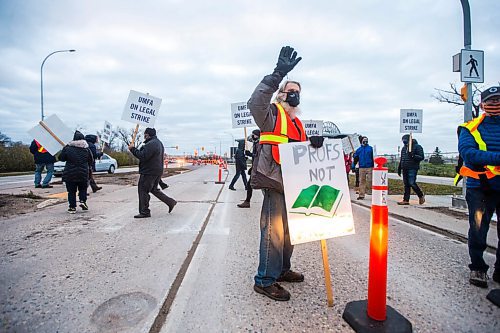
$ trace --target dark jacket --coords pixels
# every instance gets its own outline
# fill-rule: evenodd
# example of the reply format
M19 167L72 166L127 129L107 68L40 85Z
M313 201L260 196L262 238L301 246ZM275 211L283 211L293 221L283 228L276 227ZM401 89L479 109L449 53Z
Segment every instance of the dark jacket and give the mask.
M236 171L239 172L247 169L246 159L245 152L245 144L243 140L238 143L238 147L235 153L235 159Z
M99 151L98 152L95 144L97 140L97 137L94 135L86 135L85 138L89 146L89 148L92 154L93 159L92 170L95 171L96 171L95 164L96 164L96 160L101 158L103 154L103 153Z
M55 157L48 152L47 151L43 153L39 152L38 150L37 141L33 140L30 146L30 151L34 156L34 163L37 164L50 164L55 162L56 161Z
M71 141L64 147L59 156L59 160L66 162L62 177L62 180L66 182L88 182L89 170L93 162L92 155L85 140L77 140L75 141Z
M163 174L164 160L163 162L164 151L164 147L162 143L156 136L153 136L148 139L140 149L135 148L135 147L131 149L132 154L139 159L139 174L160 176Z
M485 165L500 165L500 116L486 116L478 127L478 130L484 142L486 143L487 151L480 150L476 142L468 130L464 128L460 128L458 147L459 152L463 159L466 166L474 170L478 170L482 171ZM488 183L492 190L500 191L500 176L496 176L489 180ZM467 177L467 188L481 188L480 181L471 177Z
M401 151L401 156L399 165L398 170L406 169L417 170L419 169L420 163L424 158L424 152L422 146L418 144L417 139L412 139L412 151L410 154L408 151L408 145L404 145Z
M373 154L373 150L371 146L369 145L362 145L355 151L354 158L355 163L359 161L359 168L372 168L374 167Z

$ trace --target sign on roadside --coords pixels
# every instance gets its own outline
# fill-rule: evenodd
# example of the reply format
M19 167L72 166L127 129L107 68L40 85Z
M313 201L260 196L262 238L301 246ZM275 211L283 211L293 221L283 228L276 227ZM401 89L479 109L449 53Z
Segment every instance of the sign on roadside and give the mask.
M130 90L129 96L125 105L124 110L122 116L122 120L149 127L153 127L159 111L162 100L161 98L155 97L148 94L143 93L132 90Z
M323 121L321 120L303 120L302 123L304 127L306 134L308 137L315 136L322 136L323 134Z
M104 123L104 128L101 134L100 140L103 142L108 143L109 145L112 129L112 125L110 122L106 121Z
M461 49L460 63L461 81L468 83L484 83L484 51L480 50L473 50Z
M400 109L400 133L422 133L423 111L422 109Z
M288 221L291 243L296 244L331 238L355 233L350 197L347 181L341 139L326 139L321 148L315 149L306 142L299 142L279 145Z
M61 150L64 146L66 144L73 139L74 133L71 129L64 124L55 114L53 114L28 131L29 134L37 141L52 155L54 155Z
M356 134L350 134L340 140L342 140L343 151L347 154L356 152L356 149L360 147L359 139L359 135L355 133Z
M247 102L240 102L238 103L231 103L231 109L232 127L234 128L251 127L256 126L253 117L247 107Z

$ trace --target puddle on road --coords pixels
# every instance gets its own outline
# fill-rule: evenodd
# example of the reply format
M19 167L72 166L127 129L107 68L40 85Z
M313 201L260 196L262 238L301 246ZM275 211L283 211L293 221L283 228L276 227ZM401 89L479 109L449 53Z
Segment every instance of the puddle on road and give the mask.
M156 306L156 299L150 295L142 292L132 292L114 297L101 304L93 313L90 320L97 326L100 332L114 332L135 327L139 323L148 316L148 315Z

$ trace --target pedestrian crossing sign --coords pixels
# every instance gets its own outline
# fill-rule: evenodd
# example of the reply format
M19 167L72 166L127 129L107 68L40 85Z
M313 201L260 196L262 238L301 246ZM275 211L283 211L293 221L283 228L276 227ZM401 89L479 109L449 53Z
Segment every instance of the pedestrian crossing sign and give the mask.
M461 81L467 83L484 83L484 51L480 50L472 50L462 49L461 52L460 63Z

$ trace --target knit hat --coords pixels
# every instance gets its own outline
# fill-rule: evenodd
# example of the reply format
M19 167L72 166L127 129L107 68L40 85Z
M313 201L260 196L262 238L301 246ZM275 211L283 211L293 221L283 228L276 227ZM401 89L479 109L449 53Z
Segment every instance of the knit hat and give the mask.
M146 128L146 131L145 129L144 133L149 135L150 136L156 136L156 130L153 128Z
M260 137L260 133L261 133L259 129L256 129L252 131L252 134L257 136Z
M83 140L84 139L84 135L79 131L77 131L79 130L75 131L73 139L75 141L79 140Z

